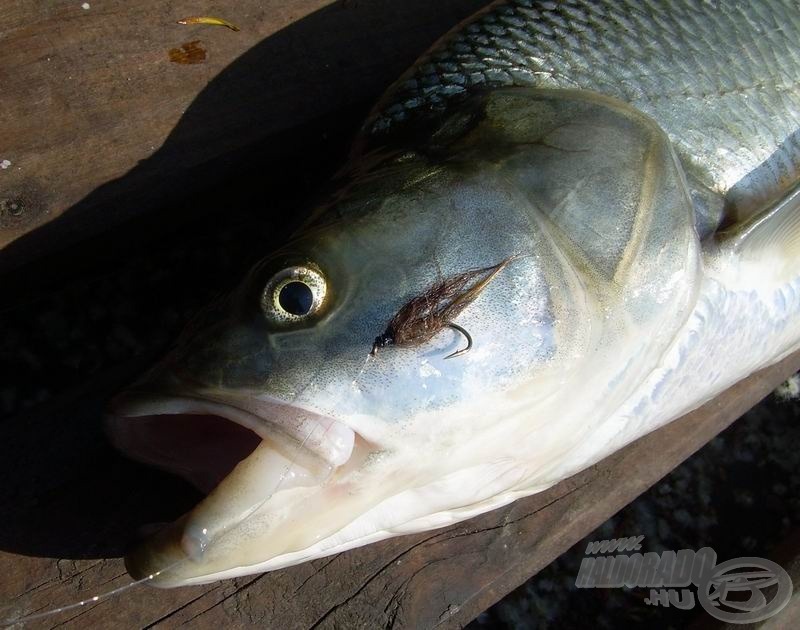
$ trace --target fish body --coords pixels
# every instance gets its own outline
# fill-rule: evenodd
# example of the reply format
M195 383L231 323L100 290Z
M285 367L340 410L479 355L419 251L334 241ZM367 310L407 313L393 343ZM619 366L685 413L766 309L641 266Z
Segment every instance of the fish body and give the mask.
M709 0L569 0L562 2L512 0L495 4L446 37L389 89L374 111L367 126L368 134L381 140L395 131L400 135L419 120L434 116L474 91L511 86L590 90L620 99L654 119L668 135L687 175L697 205L703 202L742 219L786 194L796 181L800 167L800 135L797 127L800 56L796 42L800 31L800 11L792 0L772 0L744 3Z
M392 536L444 526L545 489L708 400L742 378L800 348L800 224L797 132L800 127L800 18L787 3L770 0L742 5L689 1L536 3L516 0L492 6L445 39L388 92L365 126L338 194L317 209L288 243L259 262L229 297L199 316L169 356L115 403L110 420L112 439L131 456L183 475L211 493L194 510L146 542L127 559L130 572L164 586L198 583L279 568ZM472 349L452 358L468 334Z

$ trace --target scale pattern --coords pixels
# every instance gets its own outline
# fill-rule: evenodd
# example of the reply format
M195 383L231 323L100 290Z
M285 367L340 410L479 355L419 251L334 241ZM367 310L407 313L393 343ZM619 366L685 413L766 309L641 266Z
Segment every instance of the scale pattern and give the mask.
M561 2L538 2L534 0L509 0L495 4L444 38L388 91L365 128L379 137L421 117L441 112L449 103L474 91L501 86L590 89L624 100L653 117L670 137L689 173L736 208L754 207L783 193L797 181L800 170L800 8L795 0L724 1L680 0L569 0Z

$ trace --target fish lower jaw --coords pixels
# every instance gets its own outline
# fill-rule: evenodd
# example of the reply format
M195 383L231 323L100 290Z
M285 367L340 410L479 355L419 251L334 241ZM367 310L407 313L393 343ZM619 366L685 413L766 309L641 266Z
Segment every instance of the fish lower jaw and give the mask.
M371 488L362 488L360 493L347 492L345 483L333 481L318 491L300 489L275 496L269 505L270 511L280 516L270 525L260 524L258 514L238 531L229 530L229 540L219 536L216 541L229 549L212 548L206 557L174 567L157 578L155 585L165 588L203 584L287 567L349 550L393 537L445 527L507 504L514 500L550 486L551 482L533 488L521 483L519 463L507 460L476 467L440 477L415 486L399 472ZM135 556L128 560L129 570L134 577L144 577L156 567L169 566L180 554L177 543L173 545L171 554L165 544L159 550L147 549L152 555L148 564L143 564ZM183 533L192 531L191 516L180 525ZM436 498L442 496L450 498L442 502ZM486 484L487 477L495 482Z
M194 509L146 540L125 558L126 566L133 579L148 579L149 584L164 588L214 581L217 574L232 570L244 574L252 572L248 566L263 558L291 556L333 534L350 520L350 514L338 509L349 500L351 475L372 453L370 444L357 437L351 460L344 465L327 473L320 469L310 469L286 455L269 440L262 440L254 451L237 465Z

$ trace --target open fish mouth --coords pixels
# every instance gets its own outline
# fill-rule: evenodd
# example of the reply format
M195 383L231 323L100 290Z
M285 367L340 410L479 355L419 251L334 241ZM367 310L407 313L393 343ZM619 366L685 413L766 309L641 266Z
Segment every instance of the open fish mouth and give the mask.
M107 421L109 435L114 446L133 459L183 477L205 493L210 492L242 461L252 454L266 440L289 461L321 475L346 463L352 455L355 442L355 432L343 423L330 417L268 397L241 399L226 395L201 396L168 396L139 391L122 393L113 401Z
M263 395L245 397L217 393L185 396L161 395L134 389L119 396L112 402L107 420L110 439L115 446L131 458L181 476L208 495L193 510L149 537L126 557L126 567L135 578L164 573L155 581L158 586L178 585L188 579L213 580L219 571L228 568L224 551L219 561L208 559L219 543L225 546L248 536L246 523L257 513L263 518L295 499L297 492L326 495L326 488L367 454L371 448L351 428L336 419ZM236 562L241 565L253 563L248 554Z

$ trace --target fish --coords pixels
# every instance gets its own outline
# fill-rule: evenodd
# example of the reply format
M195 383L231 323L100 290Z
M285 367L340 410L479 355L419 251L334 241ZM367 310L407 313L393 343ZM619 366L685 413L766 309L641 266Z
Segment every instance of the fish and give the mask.
M198 584L285 567L400 535L446 526L544 490L713 398L741 379L800 348L800 15L794 1L630 0L506 1L495 2L444 37L389 89L367 118L331 197L315 208L287 242L255 264L232 292L197 315L164 359L111 403L108 419L110 439L125 455L182 476L208 494L194 509L142 542L125 558L129 574L161 587Z

